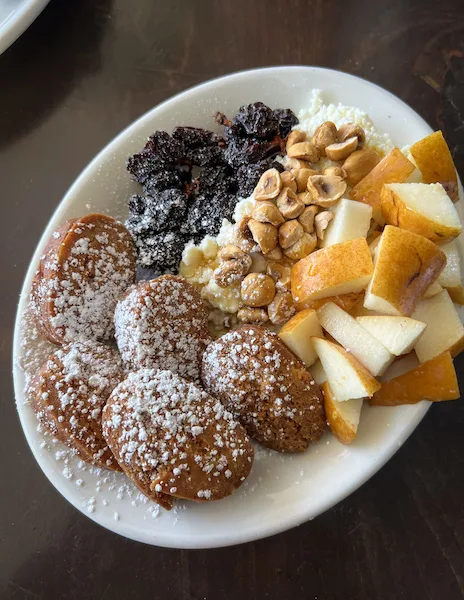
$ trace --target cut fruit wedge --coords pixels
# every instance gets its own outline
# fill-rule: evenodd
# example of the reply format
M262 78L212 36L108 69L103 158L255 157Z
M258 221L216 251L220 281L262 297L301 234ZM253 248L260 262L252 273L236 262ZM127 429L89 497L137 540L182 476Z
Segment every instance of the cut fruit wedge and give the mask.
M386 225L376 255L374 273L367 289L364 301L364 307L382 314L410 316L414 310L417 303L429 287L438 277L446 261L444 253L432 242L426 238L409 231Z
M334 398L330 388L326 381L322 386L322 390L324 398L324 409L327 420L332 432L342 444L350 444L356 437L363 403L363 399L354 399L341 402L337 402Z
M410 152L417 166L422 174L423 181L426 183L434 183L444 181L457 182L457 175L453 160L447 144L441 131L436 131L411 146Z
M446 288L453 302L460 305L464 305L464 289L462 285L457 285L459 286L449 287Z
M449 352L445 352L404 374L383 383L381 387L370 400L370 405L385 406L391 406L407 404L414 404L423 400L435 402L458 399L460 395L458 383L455 370L451 356Z
M333 396L336 401L345 401L360 398L370 397L380 388L380 384L361 363L342 347L337 344L321 338L313 338L313 343L327 377Z
M365 328L361 326L357 320L333 303L329 303L318 309L317 313L321 326L339 343L358 360L375 376L383 374L394 359L393 354L373 335Z
M291 287L294 301L298 303L327 297L359 292L366 288L373 273L373 263L365 237L357 239L327 247L314 252L294 265L291 272Z
M334 215L333 219L329 224L324 234L324 238L321 244L322 247L325 247L363 237L366 237L369 230L372 216L372 209L369 205L343 198L330 210Z
M324 298L313 300L309 299L304 302L296 303L296 310L299 311L304 309L311 308L316 310L328 302L333 302L348 312L358 303L364 298L364 291L352 293L336 296L331 296Z
M458 313L447 291L443 290L440 294L421 301L413 314L413 318L426 323L427 327L423 334L415 345L415 350L420 362L423 363L447 351L454 357L464 349L464 329Z
M430 285L424 293L423 298L428 298L433 296L443 291L443 287L437 282L439 281L436 281Z
M381 203L382 213L386 223L408 230L423 236L434 242L443 242L454 238L460 234L462 228L456 208L441 184L408 183L391 183L384 186L381 193Z
M438 283L447 288L454 287L461 285L461 280L460 259L457 241L453 240L440 246L440 249L445 253L446 259L446 264L438 279Z
M318 385L320 385L326 381L327 381L327 377L323 368L320 360L318 359L311 367L310 372L312 376Z
M382 214L381 205L381 193L383 185L387 183L400 182L405 182L416 167L409 161L398 148L395 148L377 164L366 177L359 182L350 192L350 197L354 200L370 205L373 210L373 218L382 226L385 222Z
M315 350L311 341L311 337L323 337L322 329L315 310L311 309L306 309L293 316L281 329L278 335L282 340L302 361L306 367L310 367L317 359L317 355Z
M393 316L361 316L356 318L356 321L387 348L391 353L397 356L410 352L424 331L427 326L425 323L407 317Z

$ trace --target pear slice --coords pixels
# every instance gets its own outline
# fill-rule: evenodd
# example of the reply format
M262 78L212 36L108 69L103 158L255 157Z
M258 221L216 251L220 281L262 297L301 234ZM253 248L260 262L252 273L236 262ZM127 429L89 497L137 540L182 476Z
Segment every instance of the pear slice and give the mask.
M357 320L333 303L327 303L317 311L320 324L330 335L358 360L375 376L382 375L394 359L393 354L373 335L365 328L361 326Z
M345 401L360 398L370 397L380 388L380 384L363 365L341 346L337 344L322 338L312 338L313 343L327 377L333 396L336 401Z
M335 215L325 231L321 246L325 247L363 237L366 237L369 230L372 216L372 209L370 205L365 204L344 198L342 198L330 211Z
M361 316L356 318L357 322L379 341L393 354L397 356L410 352L424 331L427 326L425 323L407 317L393 316Z
M446 181L457 183L457 176L455 166L448 146L441 131L436 131L411 146L410 151L415 163L421 172L424 183L448 182Z
M312 309L306 309L293 316L281 329L278 335L282 340L302 361L306 367L310 367L317 359L317 355L315 350L311 341L311 337L323 337L322 329L318 319L316 311Z
M414 310L417 303L427 289L438 277L446 261L444 253L432 242L426 238L412 232L387 225L381 237L376 256L374 274L367 289L364 301L364 307L382 314L410 316Z
M455 370L450 352L445 352L403 374L384 383L369 401L371 405L391 406L407 404L414 404L423 400L435 402L458 399L460 395L458 383Z
M421 301L412 315L414 319L427 323L427 327L415 346L415 350L420 362L425 362L444 352L449 351L453 357L460 353L464 347L464 329L458 313L447 291L443 289L443 292L432 297Z
M321 387L324 398L324 409L327 420L331 430L338 440L344 444L351 444L356 437L363 403L363 398L349 400L342 402L337 402L334 398L331 389L326 381Z

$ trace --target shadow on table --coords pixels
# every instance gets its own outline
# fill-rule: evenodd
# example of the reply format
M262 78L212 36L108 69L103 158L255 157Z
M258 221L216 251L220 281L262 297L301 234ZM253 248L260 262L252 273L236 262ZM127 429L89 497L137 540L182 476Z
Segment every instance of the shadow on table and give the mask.
M80 1L52 0L32 26L0 57L0 69L2 116L0 123L0 147L22 137L30 130L41 124L47 117L72 91L82 78L98 71L101 62L100 47L110 15L113 0L84 0Z

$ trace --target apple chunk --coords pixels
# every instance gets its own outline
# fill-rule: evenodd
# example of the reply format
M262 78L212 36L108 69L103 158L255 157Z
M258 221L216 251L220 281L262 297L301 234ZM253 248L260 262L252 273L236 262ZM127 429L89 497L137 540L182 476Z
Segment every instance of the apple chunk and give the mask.
M320 324L329 334L358 360L375 376L383 374L394 358L392 353L388 351L386 347L366 329L361 326L358 321L333 303L327 303L317 311Z
M321 246L325 247L363 237L366 237L370 227L370 223L372 216L372 209L369 205L343 198L330 210L335 215L325 232Z
M444 266L446 258L443 252L432 242L426 238L412 232L388 225L384 229L376 254L374 273L366 292L364 303L364 307L382 314L411 316L417 303L427 289L437 278Z
M410 152L417 166L421 172L424 183L451 182L457 183L457 175L453 160L447 144L441 131L436 131L411 146Z
M408 183L392 183L384 186L381 193L381 206L383 215L387 224L393 225L416 233L436 242L441 242L452 239L459 235L462 228L456 208L441 184Z
M371 397L380 387L379 383L362 364L341 346L322 338L313 338L313 343L327 377L333 396L336 401L345 401L360 398Z
M365 237L349 241L324 248L314 252L294 265L291 272L291 286L293 298L296 303L328 297L358 292L366 288L373 273L373 263Z
M334 398L331 389L326 381L321 387L324 398L324 411L331 430L338 440L344 444L349 444L356 438L363 402L363 398L349 400L342 402L337 402Z
M281 329L278 335L287 346L302 360L306 367L311 366L317 359L317 355L315 350L311 341L311 337L323 337L322 329L315 310L311 309L307 309L298 313L289 320Z
M460 395L458 383L455 370L451 356L449 352L445 352L426 362L406 373L383 383L381 387L370 400L371 405L391 406L407 404L414 404L423 400L435 402L458 399Z
M427 327L423 334L416 344L415 349L417 355L421 363L425 362L444 352L449 351L454 357L464 348L464 328L462 324L458 313L447 291L443 289L443 292L432 297L421 301L413 314L413 318L426 323Z
M361 316L356 319L358 323L377 339L393 354L397 356L410 352L426 328L426 324L407 317L393 316Z
M350 195L352 199L371 206L373 210L373 218L381 225L385 224L381 209L381 191L384 184L396 182L405 182L416 167L410 162L398 148L395 148L386 156L372 169L368 175L352 188Z

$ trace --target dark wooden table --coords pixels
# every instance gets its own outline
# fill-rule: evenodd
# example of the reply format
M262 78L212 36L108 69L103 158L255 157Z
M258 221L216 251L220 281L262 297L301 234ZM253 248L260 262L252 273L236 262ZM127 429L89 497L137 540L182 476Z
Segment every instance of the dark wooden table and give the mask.
M168 600L262 599L361 600L457 600L464 597L464 403L455 402L433 407L412 437L385 467L356 493L311 523L273 538L228 549L205 551L179 551L159 549L128 541L100 528L70 506L45 479L26 445L15 409L11 377L11 340L17 300L24 273L43 227L70 184L96 152L143 112L183 89L228 72L267 65L300 64L327 66L359 75L383 86L410 104L435 128L441 127L453 148L457 166L464 175L464 6L462 0L432 0L268 1L53 0L31 28L0 58L0 146L2 291L0 305L1 347L0 457L0 595L2 599L126 600L148 598ZM464 385L464 360L457 362Z

